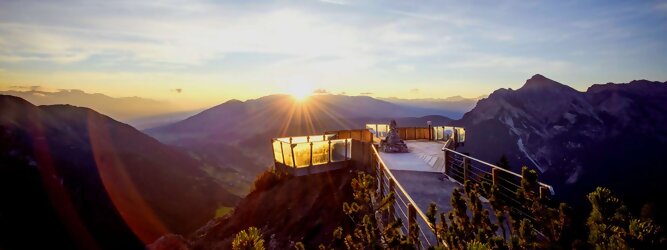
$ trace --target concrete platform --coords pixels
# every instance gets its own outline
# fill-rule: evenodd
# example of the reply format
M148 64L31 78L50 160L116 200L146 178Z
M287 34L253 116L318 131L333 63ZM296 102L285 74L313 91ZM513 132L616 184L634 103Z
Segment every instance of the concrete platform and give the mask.
M406 153L388 153L380 152L380 156L389 168L393 170L403 170L425 172L434 172L439 173L444 170L444 152L441 150L445 143L423 140L425 141L406 141L406 143L410 152Z
M431 202L435 202L439 211L450 211L451 209L450 201L453 188L462 187L458 184L449 180L446 176L441 173L433 172L424 172L400 170L391 170L393 175L415 202L417 206L425 211Z

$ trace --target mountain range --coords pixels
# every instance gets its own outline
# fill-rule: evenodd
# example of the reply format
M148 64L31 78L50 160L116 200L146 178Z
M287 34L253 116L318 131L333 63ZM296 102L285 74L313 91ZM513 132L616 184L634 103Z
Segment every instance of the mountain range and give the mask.
M272 164L269 139L280 136L316 134L331 130L363 128L365 123L385 123L395 118L400 126L424 126L428 120L437 125L454 125L466 128L466 143L460 150L493 164L505 155L516 172L523 166L538 170L542 180L555 186L557 197L570 202L599 186L611 187L635 210L659 211L667 207L662 199L667 193L659 184L667 177L667 89L667 82L640 80L623 83L596 84L582 92L541 75L534 75L519 89L499 89L479 101L457 121L433 112L438 103L448 99L422 100L377 99L365 96L315 95L303 102L286 95L273 95L245 101L231 100L174 123L141 131L90 109L64 105L36 106L18 97L0 95L0 197L9 206L0 206L0 224L11 226L0 228L0 242L9 242L10 246L24 246L24 239L17 232L33 230L33 225L42 224L35 233L47 235L52 244L68 248L103 245L107 248L136 248L168 232L187 235L212 218L219 209L232 207L250 191L252 180ZM82 240L75 240L67 232L83 232ZM656 213L658 222L665 223L664 213ZM465 98L453 101L469 102ZM37 248L43 242L33 242Z
M645 80L638 80L620 84L611 83L594 85L582 92L540 75L534 75L518 90L504 89L495 90L488 98L480 100L474 108L455 123L466 128L467 140L462 150L494 163L503 155L507 156L515 170L524 165L539 171L547 182L556 186L558 191L565 199L580 196L598 186L606 186L618 191L625 199L638 206L645 205L666 204L658 197L665 192L658 185L667 175L667 158L664 153L667 149L667 82L657 82Z
M530 77L520 89L499 89L482 99L458 121L441 116L414 117L415 111L405 103L421 103L397 99L381 100L368 97L357 97L334 95L317 95L302 104L288 96L276 95L245 101L229 101L174 124L146 131L165 142L188 147L224 142L242 149L251 158L260 159L263 165L269 165L271 160L267 139L278 136L316 134L328 130L363 128L365 123L384 123L397 117L399 126L424 126L429 119L438 125L454 125L467 128L467 141L461 150L489 162L497 162L502 155L507 156L514 171L519 171L522 165L539 171L543 179L557 187L564 199L579 197L599 185L615 188L631 203L643 205L657 203L656 199L635 194L642 190L657 188L654 180L667 176L660 166L667 161L662 154L667 148L667 86L665 82L638 80L627 83L595 84L583 92L538 74ZM422 112L429 112L428 108L421 104ZM438 103L431 99L422 102Z
M193 115L196 111L188 110L166 101L157 100L141 97L113 97L99 93L91 93L76 89L62 89L55 91L47 91L39 86L35 86L28 88L1 90L0 94L16 96L26 100L36 105L47 105L68 104L76 106L87 107L140 129L154 127L179 121Z
M383 100L406 107L413 108L418 112L428 112L428 115L439 115L454 119L459 119L467 112L474 108L478 100L487 97L485 96L481 96L474 98L467 98L460 96L451 96L453 97L441 98L404 99L395 97L385 98L380 98L378 99ZM417 113L412 115L420 116L424 114Z
M164 142L181 148L196 156L218 159L221 164L235 169L239 175L238 179L242 180L249 184L255 176L265 170L273 163L269 139L284 136L318 134L330 130L355 129L364 128L366 123L385 123L396 117L403 126L424 126L428 120L436 124L446 124L453 121L447 117L434 115L419 117L412 117L415 109L365 96L325 95L312 95L307 101L301 102L288 95L271 95L255 99L244 101L232 100L203 111L182 121L168 125L146 130L146 133ZM240 157L253 160L236 162L239 164L229 164L228 159ZM428 113L424 108L421 112Z

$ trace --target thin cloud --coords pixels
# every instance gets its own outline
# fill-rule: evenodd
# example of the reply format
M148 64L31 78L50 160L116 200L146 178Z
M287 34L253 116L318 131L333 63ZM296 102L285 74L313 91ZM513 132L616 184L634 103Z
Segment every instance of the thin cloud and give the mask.
M45 90L41 87L43 86L35 85L31 86L27 86L13 85L14 86L9 86L10 89L21 91L27 91L32 92Z
M175 92L179 94L183 92L183 89L181 88L174 88L176 89L171 89L172 92Z
M325 89L319 88L321 89L317 89L313 91L313 94L329 94L330 92Z
M415 94L419 93L420 91L420 89L418 88L412 88L411 90L410 88L410 93Z
M373 95L373 93L371 92L361 92L360 95Z
M340 5L351 5L351 3L347 1L339 0L319 0L322 2L331 4Z

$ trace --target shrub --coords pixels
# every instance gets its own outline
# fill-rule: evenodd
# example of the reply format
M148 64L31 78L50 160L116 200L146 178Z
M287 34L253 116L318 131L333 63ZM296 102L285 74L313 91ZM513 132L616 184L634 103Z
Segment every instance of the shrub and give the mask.
M273 187L283 181L287 178L287 175L282 173L277 172L273 170L267 170L257 177L254 182L253 187L253 192L256 191L263 191L271 189Z
M251 227L246 230L241 231L237 233L232 243L232 250L265 250L263 236L259 229L255 227Z

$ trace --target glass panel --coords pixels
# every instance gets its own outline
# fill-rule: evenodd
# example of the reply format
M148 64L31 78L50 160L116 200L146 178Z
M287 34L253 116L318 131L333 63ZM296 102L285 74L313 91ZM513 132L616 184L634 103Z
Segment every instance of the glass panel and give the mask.
M273 149L276 162L283 163L282 157L282 153L281 148L282 142L278 140L274 140L272 144Z
M385 124L382 124L378 126L378 133L380 134L377 136L383 138L386 137L389 130L389 125Z
M308 167L310 164L310 143L299 143L297 144L292 144L294 155L295 160L296 164L295 164L297 168L304 167Z
M340 139L338 140L332 140L331 143L331 154L332 162L336 162L345 160L346 150L345 144L346 140L344 139Z
M313 165L324 164L328 163L329 157L329 142L327 141L323 141L319 142L313 142Z
M301 137L292 137L292 141L290 141L294 144L299 143L303 143L308 141L308 137L304 136L299 136Z
M444 135L443 140L447 140L451 138L453 134L453 128L451 127L445 127L444 130Z
M436 136L437 140L444 140L444 127L436 127Z
M325 140L325 135L312 135L314 136L310 136L309 139L310 142L316 142Z
M366 124L366 128L372 132L376 137L381 138L387 137L386 136L389 129L389 125L387 124Z
M289 141L290 137L281 137L283 138L279 138L275 139L280 141L289 143Z
M283 141L282 145L283 153L285 161L284 165L293 166L291 150L291 148L289 143L284 143Z
M457 128L457 130L459 137L459 142L465 142L465 130L462 128Z

